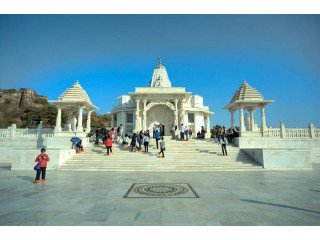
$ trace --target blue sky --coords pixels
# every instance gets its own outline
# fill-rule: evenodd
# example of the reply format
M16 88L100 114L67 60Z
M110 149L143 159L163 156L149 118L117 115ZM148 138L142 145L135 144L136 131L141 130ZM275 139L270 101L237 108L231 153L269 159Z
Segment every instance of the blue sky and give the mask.
M42 95L47 95L50 100L57 99L60 94L77 80L85 88L93 103L100 108L99 113L109 112L116 103L118 96L134 91L134 87L147 87L153 71L157 63L157 56L161 56L163 64L167 69L173 87L186 87L186 90L204 97L204 102L215 114L211 119L212 125L219 124L230 126L230 117L228 111L221 109L227 104L244 79L268 100L276 100L266 108L267 125L278 127L280 119L289 127L306 127L309 121L320 127L319 95L320 85L320 15L0 15L0 88L32 88ZM260 114L257 110L255 114L256 121L260 124Z

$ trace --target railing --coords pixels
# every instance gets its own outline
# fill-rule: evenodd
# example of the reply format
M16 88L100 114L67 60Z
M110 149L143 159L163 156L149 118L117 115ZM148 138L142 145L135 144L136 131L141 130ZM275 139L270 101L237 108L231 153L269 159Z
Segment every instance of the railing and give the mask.
M268 129L268 136L271 137L280 137L280 128L272 128Z
M42 128L42 136L47 137L45 138L52 137L53 137L54 134L53 129L48 128L44 128L43 130Z
M41 122L38 126L38 128L33 128L17 129L15 124L12 124L12 126L7 128L8 129L0 129L0 139L7 138L13 138L22 139L20 138L27 139L35 139L52 137L54 135L53 130L54 129L48 128L42 128L42 124Z
M10 138L10 131L11 133L10 129L0 129L0 138Z
M320 129L318 128L319 129L315 129L314 132L314 137L316 138L320 138Z
M313 124L309 123L308 128L285 128L284 123L282 122L280 122L280 128L269 128L267 129L268 133L267 137L282 138L320 138L320 128L315 128Z
M308 128L304 129L301 128L297 129L285 129L285 137L288 138L310 138L309 130Z
M15 129L14 137L17 138L33 138L37 139L38 135L38 129L30 129L26 128L28 129Z

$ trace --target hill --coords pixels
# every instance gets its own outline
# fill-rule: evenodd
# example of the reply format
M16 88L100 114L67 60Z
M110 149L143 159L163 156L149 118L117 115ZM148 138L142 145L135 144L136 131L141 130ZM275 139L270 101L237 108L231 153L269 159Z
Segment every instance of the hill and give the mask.
M54 106L49 104L47 96L37 95L36 90L24 88L19 89L21 90L11 89L0 89L0 128L6 128L12 124L16 124L18 128L35 127L42 121L44 126L48 128L53 128L55 125L57 113L57 108ZM91 124L92 128L97 127L103 127L111 125L111 116L107 114L101 115L93 112L91 119ZM62 109L62 127L68 120L68 114ZM86 114L84 114L83 119L84 124L86 120Z

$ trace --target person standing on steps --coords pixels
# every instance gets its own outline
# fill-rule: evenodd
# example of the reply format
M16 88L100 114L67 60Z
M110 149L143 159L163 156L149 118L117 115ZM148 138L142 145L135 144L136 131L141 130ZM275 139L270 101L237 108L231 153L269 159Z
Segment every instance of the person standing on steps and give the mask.
M134 152L134 151L136 147L136 144L137 136L135 132L132 136L131 143L130 144L131 148L130 152Z
M184 126L182 123L180 126L180 140L183 141L184 139Z
M186 124L184 128L184 132L186 140L187 142L189 139L189 128L187 124Z
M37 170L35 181L34 181L35 183L44 182L46 181L46 171L47 163L50 159L48 155L47 156L46 151L43 147L41 150L41 153L36 157L35 162L39 162L40 164L40 168L41 169ZM40 174L42 174L42 179L40 182Z
M175 132L177 127L173 122L171 129L171 133L172 139L175 139Z
M141 147L143 140L143 136L144 138L143 133L144 132L140 131L137 137L137 140L139 145L138 148L140 153L142 151L142 147Z
M143 152L148 152L148 148L150 139L148 132L147 134L146 132L143 138L144 147L145 151Z
M164 138L162 137L161 136L160 147L160 152L158 152L158 154L162 153L162 158L164 158L165 144Z
M157 130L156 129L155 136L156 144L157 150L159 147L159 143L158 145L160 138L160 132Z
M107 151L107 155L109 156L110 151L112 154L112 138L109 137L111 136L108 136L105 142L105 144Z
M226 146L228 142L226 137L224 136L226 135L221 135L220 142L222 149L223 157L224 155L228 156L227 153L227 151Z
M123 128L121 123L117 129L117 142L120 143L121 143L121 141L123 137Z

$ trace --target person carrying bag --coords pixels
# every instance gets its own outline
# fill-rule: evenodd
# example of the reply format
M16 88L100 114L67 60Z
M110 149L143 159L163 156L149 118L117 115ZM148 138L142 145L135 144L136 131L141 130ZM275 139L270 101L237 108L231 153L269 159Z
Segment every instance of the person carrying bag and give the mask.
M35 183L44 182L46 181L46 171L47 163L50 159L48 155L47 156L46 151L43 147L41 150L41 154L40 154L36 157L35 162L38 162L36 166L33 168L37 171L35 181L34 181ZM40 175L42 175L42 179L40 182Z

